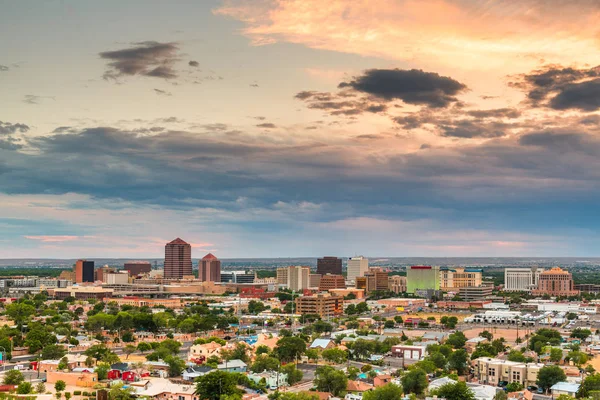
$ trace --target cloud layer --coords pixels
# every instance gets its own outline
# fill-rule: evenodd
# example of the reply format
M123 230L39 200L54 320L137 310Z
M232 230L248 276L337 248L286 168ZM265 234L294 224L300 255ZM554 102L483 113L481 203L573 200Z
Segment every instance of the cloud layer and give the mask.
M115 79L124 76L142 75L148 77L154 77L168 79L172 79L178 76L173 66L177 58L178 47L177 43L163 43L152 41L133 43L134 47L111 51L106 51L99 53L101 58L109 61L108 64L109 69L104 74L104 79Z

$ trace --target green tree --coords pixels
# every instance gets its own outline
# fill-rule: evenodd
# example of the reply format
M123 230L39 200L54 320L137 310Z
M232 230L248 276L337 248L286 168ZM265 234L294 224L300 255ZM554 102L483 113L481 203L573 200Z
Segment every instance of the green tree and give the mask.
M65 381L61 380L57 380L55 383L54 387L56 392L60 392L63 391L66 387L66 385Z
M255 315L265 310L266 306L261 301L251 300L248 304L248 312Z
M426 372L420 369L416 368L409 370L409 372L402 376L401 381L404 393L408 394L413 393L417 395L423 394L428 385L428 382Z
M566 375L564 371L560 367L556 365L552 365L548 366L544 366L538 371L537 385L546 391L552 386L557 383L562 382L566 380Z
M319 351L316 349L310 349L310 348L306 350L305 354L309 360L313 360L316 363L318 363L318 358L319 360L320 355Z
M587 363L588 359L588 357L586 353L579 351L572 351L567 354L567 358L573 362L577 367L582 368L580 367Z
M373 342L363 339L357 339L351 344L351 348L355 357L358 359L363 359L369 357L373 350Z
M220 400L222 395L229 396L241 394L241 390L237 388L237 380L234 374L222 371L214 371L196 379L196 388L195 393L199 398L201 400Z
M507 358L509 361L518 362L526 362L526 358L521 351L515 350L511 350L508 355Z
M17 385L24 381L24 377L22 373L18 370L16 370L12 369L7 371L4 376L3 383L7 385Z
M137 349L137 347L133 345L129 344L124 347L123 351L126 355L126 359L128 359L130 354L133 354Z
M265 371L274 371L279 368L280 364L279 360L277 358L271 357L265 354L261 354L256 357L250 368L251 371L256 373Z
M111 368L110 364L105 362L100 362L96 367L95 371L98 375L98 380L104 380L108 378L108 372L109 372Z
M343 363L347 361L347 352L341 349L337 348L330 348L332 349L327 349L322 352L322 356L324 360L334 363L339 364Z
M16 391L17 391L17 394L29 394L33 392L33 387L31 383L26 381L24 381L19 384Z
M6 306L6 313L17 325L21 325L28 320L31 316L35 314L36 310L34 306L20 302L16 302L10 304Z
M140 342L139 344L138 342L137 348L142 354L146 352L151 350L152 348L150 344L146 342Z
M463 332L459 331L454 333L450 334L446 342L446 344L451 346L455 349L460 349L464 348L467 339L466 338Z
M131 387L126 387L122 384L117 384L111 386L108 392L108 400L134 400L134 389Z
M489 341L491 342L493 338L493 334L490 332L486 330L484 330L478 335L481 337L485 338Z
M255 353L257 356L263 354L268 354L270 353L270 349L268 346L264 345L259 345L256 349Z
M562 349L553 347L551 348L550 349L549 360L553 362L560 362L562 359L563 354Z
M458 375L462 375L466 372L467 368L467 360L468 356L466 351L463 349L455 350L450 356L448 360L448 365L451 370L455 370Z
M306 350L306 342L299 337L293 336L291 337L283 337L277 341L277 345L274 351L282 362L288 362L297 360Z
M314 384L318 391L328 392L333 394L335 396L339 396L346 391L348 379L343 371L334 369L333 367L327 366L321 366L316 369L314 381Z
M592 333L589 329L581 328L576 328L571 331L571 333L570 337L574 338L578 338L582 340L584 340L588 338Z
M475 400L475 396L473 391L469 388L465 382L459 381L455 383L448 383L440 387L436 390L431 393L441 398L448 400Z
M507 393L503 390L499 391L498 391L494 397L494 400L507 400Z
M440 352L436 352L429 355L428 359L439 369L445 369L447 365L448 362L445 356Z
M600 391L600 374L594 374L586 377L583 381L581 385L577 394L577 397L581 398L585 398L589 396L591 392Z
M35 387L35 392L39 394L44 394L46 391L46 387L44 383L45 382L38 382Z
M363 400L396 400L402 398L402 390L399 386L392 383L390 383L383 386L373 389L375 390L368 391L363 394Z
M303 377L303 373L301 370L297 369L295 365L291 363L281 367L281 372L285 373L288 377L288 383L289 385L293 385L301 381Z
M168 364L168 368L169 376L172 377L180 376L182 373L185 367L185 361L183 360L179 357L171 355L165 357L164 362Z
M42 350L41 357L42 360L55 360L60 359L65 356L66 352L64 346L55 344L50 344L45 346Z
M523 385L520 383L515 381L510 383L506 386L508 392L517 392L523 390Z

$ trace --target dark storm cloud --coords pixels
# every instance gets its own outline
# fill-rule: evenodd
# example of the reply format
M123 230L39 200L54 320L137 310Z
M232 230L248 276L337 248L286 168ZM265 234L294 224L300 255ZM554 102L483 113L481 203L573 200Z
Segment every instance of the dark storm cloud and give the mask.
M13 134L18 132L20 133L24 133L28 132L31 128L27 125L22 123L13 123L0 121L0 134L8 135L9 134Z
M121 76L132 75L139 75L169 79L176 78L177 74L172 65L177 61L177 55L178 47L177 43L163 43L152 41L134 43L134 47L113 51L107 51L99 53L100 57L110 61L107 65L111 68L105 72L104 79L115 79Z
M526 92L529 102L534 106L547 106L556 110L573 109L579 109L583 111L594 111L600 108L600 66L587 69L580 69L551 65L527 74L520 75L509 84Z
M384 113L387 109L387 105L381 103L377 103L365 98L354 98L354 95L346 92L333 93L312 91L303 91L296 94L295 98L306 102L308 108L312 109L323 110L334 116L339 115L350 116L359 115L365 113Z
M541 201L551 198L558 210L567 202L595 201L600 193L600 147L596 138L585 132L570 132L581 137L582 146L573 138L548 139L531 132L521 140L508 138L490 139L484 143L468 142L454 148L420 146L421 150L407 152L403 145L382 148L377 139L386 135L374 133L328 143L310 141L274 143L269 135L257 136L240 132L234 137L218 131L211 132L162 131L151 135L109 127L98 127L26 139L26 151L19 151L21 143L0 144L0 186L2 192L12 194L54 194L77 193L99 199L118 199L170 209L190 209L200 202L218 201L235 208L237 198L244 197L256 208L270 207L277 202L306 201L317 204L329 204L332 208L357 210L363 216L393 217L398 215L397 207L440 207L439 199L443 199L444 212L464 219L465 213L479 214L479 224L489 209L495 209L495 214L520 219L510 208L539 210ZM507 207L504 215L497 207ZM86 168L72 168L83 164Z
M507 135L508 130L512 125L501 122L484 122L477 120L459 120L451 122L449 125L444 125L440 126L441 132L441 136L447 137L466 138L495 138Z
M515 109L511 108L498 108L500 109L477 110L472 110L467 112L468 115L478 118L509 118L513 119L521 116L521 112Z
M257 124L256 126L261 128L272 129L276 128L276 125L272 123L260 123L262 124Z
M199 62L197 61L192 60L188 62L188 65L192 67L199 67Z
M578 83L566 85L557 95L550 100L550 107L558 110L569 109L579 109L585 111L594 111L600 109L600 79L594 79L594 80Z
M589 135L580 132L547 130L545 131L529 133L524 135L519 138L519 143L524 146L536 146L541 147L558 152L591 152L596 155L599 149L600 151L599 142Z
M433 108L447 107L451 104L458 102L457 95L467 90L467 86L451 78L434 73L414 69L410 70L394 69L371 69L365 71L363 75L359 76L348 82L339 83L339 88L351 88L359 92L365 93L389 101L399 99L408 104L423 105Z

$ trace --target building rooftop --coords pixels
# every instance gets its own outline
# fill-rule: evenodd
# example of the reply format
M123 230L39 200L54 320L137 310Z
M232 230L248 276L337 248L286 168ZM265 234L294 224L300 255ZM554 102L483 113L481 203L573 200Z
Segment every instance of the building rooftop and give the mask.
M178 237L179 238L177 238L167 244L182 244L187 245L188 243L183 240L182 239Z
M202 258L203 261L210 260L218 260L218 258L211 253L209 253Z
M575 393L579 390L580 384L571 383L567 382L559 382L554 385L550 388L551 390L564 391Z

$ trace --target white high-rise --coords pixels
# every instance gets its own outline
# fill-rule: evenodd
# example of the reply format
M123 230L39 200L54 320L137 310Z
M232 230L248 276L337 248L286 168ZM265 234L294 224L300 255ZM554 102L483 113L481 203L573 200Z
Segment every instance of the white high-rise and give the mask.
M545 270L534 266L530 268L506 268L505 270L504 291L530 291L536 289L538 284L540 274Z
M355 282L357 277L362 277L365 273L369 271L369 260L362 256L353 257L349 258L347 265L347 280Z
M289 290L296 291L300 291L309 288L310 280L309 282L310 268L305 266L288 266L287 285Z

